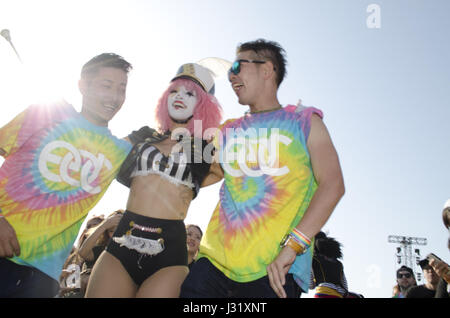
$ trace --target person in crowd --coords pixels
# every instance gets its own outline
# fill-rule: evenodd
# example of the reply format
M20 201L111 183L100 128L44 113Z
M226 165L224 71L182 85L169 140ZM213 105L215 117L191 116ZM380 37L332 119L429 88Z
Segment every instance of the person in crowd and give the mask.
M85 263L88 269L92 269L92 268L100 255L104 250L112 237L123 215L124 211L120 209L115 211L107 218L101 223L95 227L91 228L88 232L86 238L80 247L78 253Z
M196 63L188 63L181 66L177 74L159 100L156 110L156 118L159 125L159 131L144 127L128 136L135 145L120 171L118 180L131 188L126 210L105 252L99 258L93 269L86 293L86 297L178 297L180 288L188 272L185 218L191 201L195 198L212 162L213 146L208 144L208 130L218 126L221 120L221 108L214 94L214 80L209 70Z
M329 237L322 231L315 235L313 261L312 265L313 287L315 287L315 298L344 298L348 293L348 286L342 263L339 261L343 256L341 249L341 244L336 239Z
M428 257L429 264L437 275L441 278L438 284L437 290L435 296L437 298L447 298L449 293L448 291L449 289L448 287L450 283L450 268L449 264L440 259L436 257ZM450 199L445 202L444 207L442 213L442 220L444 225L447 230L450 230ZM450 251L450 234L447 243L448 248Z
M447 200L444 206L444 208L442 212L442 217L443 223L445 227L449 232L449 235L447 243L448 248L450 251L450 199L448 200Z
M104 215L97 215L99 216L94 216L87 220L86 224L83 230L79 236L78 242L77 243L76 248L77 254L82 245L89 235L91 229L96 227L104 221L105 219Z
M81 273L83 267L84 261L81 257L78 252L80 247L83 243L86 238L87 238L89 229L95 227L101 223L104 219L103 215L99 216L94 216L87 220L86 225L81 234L79 238L77 246L73 246L72 250L69 256L66 260L63 266L63 269L59 278L60 288L58 296L61 298L81 298L84 296L81 292L82 280L85 280L83 275Z
M73 106L64 101L30 106L0 129L0 155L6 158L0 169L0 237L0 297L52 297L57 294L59 286L58 280L64 263L72 249L74 241L86 216L106 191L132 147L128 141L113 136L108 128L108 123L124 105L129 72L133 66L119 55L105 52L93 58L82 67L79 87L82 97L81 112L76 111Z
M440 279L436 288L435 298L449 298L449 289L448 287L450 283L450 267L447 263L440 259L432 258L428 258L429 265L436 274Z
M249 106L249 110L240 118L227 120L220 128L220 132L214 142L220 162L219 168L212 167L205 185L224 180L220 190L220 199L203 237L197 262L182 286L181 297L299 297L300 289L306 292L309 287L312 259L311 239L320 231L344 193L344 183L337 154L322 118L322 112L314 107L281 106L277 96L278 89L286 74L285 50L276 42L261 39L238 45L236 59L229 71L229 80L240 104Z
M449 291L448 287L450 283L450 265L434 255L429 255L427 258L429 264L438 276L441 278L438 284L435 296L435 298L448 298ZM444 225L447 230L449 230L450 224L450 200L447 200L444 206L442 213L442 220ZM447 244L450 251L450 235Z
M397 284L395 286L394 285L392 298L405 298L407 293L409 289L417 285L416 279L414 273L412 269L408 267L403 265L396 272L396 280Z
M86 288L91 274L92 268L100 255L106 247L114 232L123 214L124 210L116 210L106 219L103 217L94 217L87 222L85 229L80 237L79 245L69 257L73 257L72 264L65 266L61 277L67 277L62 281L66 285L61 287L60 296L66 298L83 298L86 292ZM69 284L66 283L69 279Z
M186 224L187 240L188 262L188 266L190 270L195 263L197 255L199 250L200 244L203 234L202 230L201 229L198 225L191 224L187 225Z
M83 233L80 237L80 241L78 244L80 247L82 243L83 243L85 238L83 240L82 238L83 234L84 234L90 229L97 226L105 220L105 219L104 215L100 215L98 216L94 216L87 221L86 224L84 231L83 229Z
M63 266L62 272L59 278L60 290L59 288L58 298L81 298L80 290L81 282L80 274L83 262L83 260L78 253L78 249L74 246L71 252Z
M406 295L406 298L434 298L438 292L440 298L448 298L449 296L447 290L447 283L442 279L440 277L430 265L427 257L419 262L420 267L422 268L425 280L425 284L414 287L409 290ZM439 282L442 281L442 283Z

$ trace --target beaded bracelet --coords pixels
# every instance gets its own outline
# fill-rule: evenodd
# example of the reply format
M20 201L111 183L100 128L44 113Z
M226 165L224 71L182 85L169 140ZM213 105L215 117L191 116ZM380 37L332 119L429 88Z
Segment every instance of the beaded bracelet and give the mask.
M298 244L302 245L305 249L305 250L309 248L311 245L311 240L303 233L296 228L294 228L291 233L291 234L293 238Z
M129 225L133 228L145 232L158 233L158 234L162 233L162 229L161 228L157 228L147 227L140 225L137 224L132 221L131 221Z

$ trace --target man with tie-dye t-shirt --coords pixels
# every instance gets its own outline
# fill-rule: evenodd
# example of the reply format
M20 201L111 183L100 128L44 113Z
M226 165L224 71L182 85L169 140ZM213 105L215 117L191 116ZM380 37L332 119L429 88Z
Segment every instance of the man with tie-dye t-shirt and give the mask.
M125 101L128 73L133 66L120 56L112 53L104 53L93 58L83 66L79 86L82 97L81 112L77 112L73 106L63 101L51 104L31 105L0 130L0 153L5 159L0 172L0 297L54 297L58 290L58 279L64 263L72 248L80 227L87 214L101 198L116 175L123 161L131 150L131 143L113 136L108 128L108 123L120 109Z
M220 128L214 140L220 164L213 164L204 186L214 183L224 178L220 191L220 200L212 216L202 241L198 258L182 287L181 297L257 297L300 297L301 291L307 292L311 274L312 252L312 239L321 229L344 193L344 183L337 154L322 119L322 111L312 107L281 106L277 97L277 91L286 73L284 50L275 41L257 40L241 44L237 50L237 57L229 72L229 79L240 104L249 106L249 111L242 117L226 121Z

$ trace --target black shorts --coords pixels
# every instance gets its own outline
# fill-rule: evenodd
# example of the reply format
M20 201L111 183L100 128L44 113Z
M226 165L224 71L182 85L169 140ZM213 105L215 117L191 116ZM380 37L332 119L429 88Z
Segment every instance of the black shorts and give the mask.
M139 286L149 277L161 269L170 266L187 266L187 260L186 231L184 222L181 220L170 220L151 218L140 215L127 210L124 214L115 232L106 249L111 254L119 260L135 283ZM153 240L162 242L163 250L155 255L150 255L117 243L114 239L126 236L127 232L135 237ZM154 231L156 228L161 230Z

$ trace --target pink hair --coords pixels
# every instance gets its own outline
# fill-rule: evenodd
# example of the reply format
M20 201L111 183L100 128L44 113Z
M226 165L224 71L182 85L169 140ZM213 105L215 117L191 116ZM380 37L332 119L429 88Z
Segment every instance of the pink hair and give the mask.
M197 84L191 80L182 78L180 78L172 82L160 98L157 105L155 117L161 131L163 132L170 131L172 128L174 123L169 116L167 103L170 92L175 88L181 86L185 86L186 89L191 90L195 90L198 99L197 104L194 110L193 117L187 124L186 128L189 130L192 137L194 134L194 120L201 120L202 126L202 136L195 136L201 138L202 138L206 129L218 127L222 119L222 108L216 98L212 95L207 93Z

